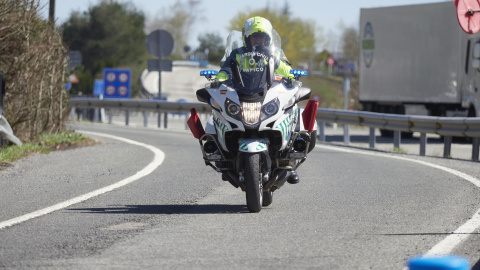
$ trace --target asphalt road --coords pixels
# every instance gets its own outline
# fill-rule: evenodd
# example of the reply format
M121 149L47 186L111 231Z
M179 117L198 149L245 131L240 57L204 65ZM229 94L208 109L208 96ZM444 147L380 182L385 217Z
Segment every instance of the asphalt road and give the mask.
M274 203L257 214L247 213L244 193L221 180L220 175L204 165L197 141L187 131L127 127L102 124L74 123L75 129L119 136L117 138L88 134L102 143L97 146L33 156L18 162L0 173L0 268L13 269L304 269L402 269L411 256L435 253L452 253L468 258L474 268L479 268L480 249L479 245L480 167L476 162L372 152L325 144L317 146L299 170L301 181L298 185L287 185L274 193ZM29 220L29 214L42 209L48 214L37 212L38 216ZM59 210L46 211L55 204ZM14 220L22 215L25 221Z

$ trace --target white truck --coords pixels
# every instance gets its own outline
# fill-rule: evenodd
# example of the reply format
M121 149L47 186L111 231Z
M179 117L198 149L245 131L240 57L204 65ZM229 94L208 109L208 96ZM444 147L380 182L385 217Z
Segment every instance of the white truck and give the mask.
M480 34L466 34L461 28L457 20L455 5L449 1L440 3L361 9L360 24L360 43L359 99L365 111L384 113L414 115L480 117ZM387 131L382 131L385 136Z

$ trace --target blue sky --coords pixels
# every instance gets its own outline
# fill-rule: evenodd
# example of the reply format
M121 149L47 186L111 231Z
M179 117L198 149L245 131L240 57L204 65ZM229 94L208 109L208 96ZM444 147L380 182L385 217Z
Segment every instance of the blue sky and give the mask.
M328 37L338 35L340 25L358 27L360 10L362 8L384 7L391 6L419 4L442 2L450 2L442 0L345 0L341 1L311 0L297 0L289 2L293 17L307 19L315 21L316 25L323 28L323 34ZM198 44L197 38L199 34L206 32L216 32L223 36L227 36L229 32L226 28L231 18L240 10L252 10L269 6L279 5L282 8L285 4L285 0L249 0L235 1L201 0L200 8L203 12L205 20L192 27L192 31L190 41L193 48ZM87 11L89 6L97 4L100 0L56 0L56 16L57 24L64 22L74 10L83 11ZM178 0L129 0L133 3L148 16L155 16L163 8L167 8ZM49 0L39 0L43 4L47 4L45 10L45 16L48 17L48 6ZM451 1L453 11L455 7L452 0ZM118 0L124 2L127 0ZM188 0L181 0L184 2Z

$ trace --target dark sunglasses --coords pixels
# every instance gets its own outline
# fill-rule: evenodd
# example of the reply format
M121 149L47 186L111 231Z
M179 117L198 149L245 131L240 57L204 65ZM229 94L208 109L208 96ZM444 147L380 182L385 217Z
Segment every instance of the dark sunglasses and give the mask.
M260 32L255 32L257 33L253 33L251 36L254 38L266 38L267 36L267 34Z

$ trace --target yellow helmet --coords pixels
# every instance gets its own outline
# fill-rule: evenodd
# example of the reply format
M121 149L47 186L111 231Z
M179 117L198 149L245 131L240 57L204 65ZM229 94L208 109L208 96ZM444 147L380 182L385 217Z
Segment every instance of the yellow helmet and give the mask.
M250 41L249 40L251 35L259 33L261 34L265 34L266 35L265 44L266 46L270 46L272 38L272 26L270 22L266 19L262 17L256 16L251 18L250 18L245 22L243 27L242 30L243 41L244 45L245 46L249 48L251 47Z

